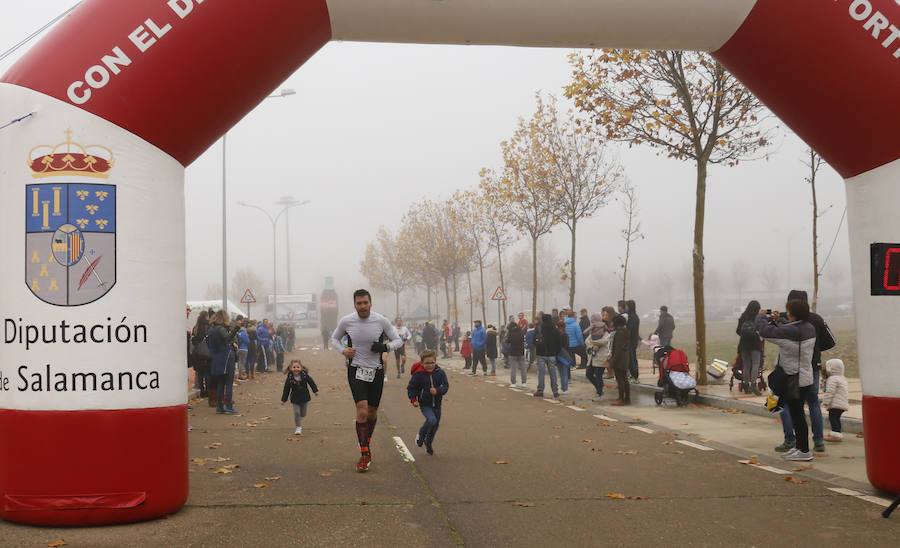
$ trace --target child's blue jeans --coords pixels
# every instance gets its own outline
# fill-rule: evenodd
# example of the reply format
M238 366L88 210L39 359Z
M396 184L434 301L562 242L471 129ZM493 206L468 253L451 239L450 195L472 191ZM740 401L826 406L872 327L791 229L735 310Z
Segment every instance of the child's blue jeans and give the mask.
M425 418L426 419L419 431L419 435L426 445L431 445L438 429L441 417L441 407L420 406L420 410Z

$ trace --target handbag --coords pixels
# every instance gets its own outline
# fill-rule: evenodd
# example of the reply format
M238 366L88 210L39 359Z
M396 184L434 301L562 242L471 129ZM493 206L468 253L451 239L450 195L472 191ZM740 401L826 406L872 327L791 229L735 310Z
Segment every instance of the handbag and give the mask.
M795 400L800 398L799 383L799 373L789 375L780 366L776 366L772 372L768 377L768 384L773 394L787 400Z
M208 334L202 341L194 346L193 357L196 358L211 359L212 355L208 343Z
M567 349L561 348L556 357L558 363L562 364L564 366L569 367L572 365L573 361L571 354L569 353Z

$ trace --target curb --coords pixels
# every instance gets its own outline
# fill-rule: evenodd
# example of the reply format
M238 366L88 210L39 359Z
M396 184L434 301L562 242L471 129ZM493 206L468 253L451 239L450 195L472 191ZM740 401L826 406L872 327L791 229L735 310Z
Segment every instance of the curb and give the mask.
M694 393L691 397L694 403L701 404L723 409L737 409L753 415L770 417L774 415L769 412L760 404L751 402L711 395ZM841 422L843 431L847 433L857 434L863 432L863 423L861 419L842 417ZM636 389L646 394L651 394L657 391L657 386L638 383L630 385L632 390ZM823 415L823 426L827 429L827 417ZM804 410L807 417L809 417L808 411Z

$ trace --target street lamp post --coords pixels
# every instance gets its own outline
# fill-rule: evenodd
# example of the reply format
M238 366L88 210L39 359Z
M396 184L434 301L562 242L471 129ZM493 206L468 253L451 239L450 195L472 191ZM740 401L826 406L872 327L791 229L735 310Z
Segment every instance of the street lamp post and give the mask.
M293 294L292 289L290 243L290 232L289 213L285 213L286 229L286 267L288 294ZM308 204L310 200L298 201L291 196L283 196L274 204L286 207L290 207Z
M228 308L227 303L228 299L227 260L227 201L226 168L226 152L227 132L223 134L222 143L222 214L222 309L228 314ZM283 88L280 92L266 97L266 99L284 97L296 94L296 90L289 88Z
M273 235L272 239L273 253L273 312L273 322L277 322L277 265L276 261L277 257L276 246L276 228L278 219L292 207L296 205L300 205L300 201L292 204L284 206L278 214L274 217L264 208L241 201L238 204L245 207L256 209L264 213L272 225L272 229Z

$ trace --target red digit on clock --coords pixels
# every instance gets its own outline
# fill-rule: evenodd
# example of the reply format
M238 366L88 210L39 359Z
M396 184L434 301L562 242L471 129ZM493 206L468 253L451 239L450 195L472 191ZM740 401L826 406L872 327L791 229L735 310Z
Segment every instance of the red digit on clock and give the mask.
M886 250L885 257L885 266L883 286L886 290L900 290L900 248L890 248Z

